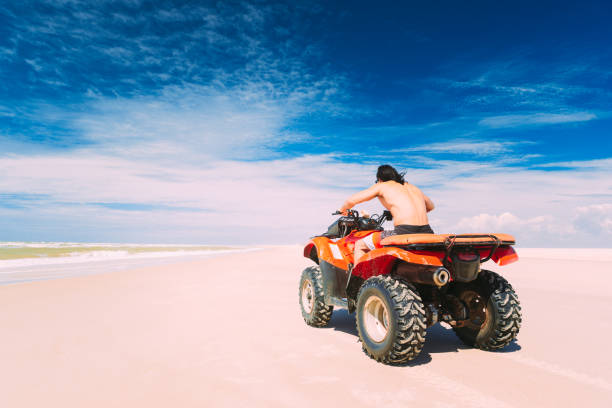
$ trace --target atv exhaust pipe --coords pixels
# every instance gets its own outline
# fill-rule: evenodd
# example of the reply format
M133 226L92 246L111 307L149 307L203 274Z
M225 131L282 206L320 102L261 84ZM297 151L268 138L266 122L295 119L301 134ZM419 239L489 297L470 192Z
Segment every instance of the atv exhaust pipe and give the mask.
M450 275L447 269L440 267L442 268L439 268L434 272L432 277L433 279L434 284L438 286L439 287L443 286L449 282L450 276Z
M432 285L439 287L446 285L450 280L450 273L445 267L438 267L434 270L432 267L419 264L405 262L401 262L397 266L394 273L398 276L410 282Z

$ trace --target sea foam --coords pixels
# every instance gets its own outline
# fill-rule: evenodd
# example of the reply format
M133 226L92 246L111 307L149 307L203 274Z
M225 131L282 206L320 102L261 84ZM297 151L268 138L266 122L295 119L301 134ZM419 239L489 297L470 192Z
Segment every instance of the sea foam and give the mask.
M170 245L148 244L120 244L96 243L44 242L0 242L0 269L10 269L31 266L69 264L126 259L145 259L194 256L208 256L228 253L250 251L258 248L234 247L203 245Z

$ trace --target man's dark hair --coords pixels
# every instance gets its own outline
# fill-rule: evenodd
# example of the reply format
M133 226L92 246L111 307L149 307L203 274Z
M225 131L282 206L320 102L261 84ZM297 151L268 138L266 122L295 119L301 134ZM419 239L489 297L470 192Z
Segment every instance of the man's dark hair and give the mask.
M404 177L403 177L405 173L398 173L396 169L389 165L382 165L378 167L377 174L377 180L383 181L383 182L392 180L397 182L401 184L405 183Z

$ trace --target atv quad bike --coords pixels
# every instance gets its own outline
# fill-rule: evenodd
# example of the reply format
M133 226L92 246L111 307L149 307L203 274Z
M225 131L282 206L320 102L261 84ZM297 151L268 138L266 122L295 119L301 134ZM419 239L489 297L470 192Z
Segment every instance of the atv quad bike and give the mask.
M375 232L380 231L385 220L392 220L389 212L368 217L351 210L347 216L341 216L331 225L326 233L312 238L304 249L304 255L316 263L302 272L299 288L299 299L304 320L310 326L321 327L328 325L334 306L347 308L350 313L356 312L357 331L365 353L375 360L387 364L400 364L415 358L420 352L425 342L426 328L440 322L447 322L465 344L484 350L496 350L505 347L517 337L521 323L521 308L516 294L510 284L497 273L481 269L481 263L491 259L500 265L506 265L519 259L512 246L515 242L514 237L506 234L417 234L388 236L381 241L382 246L367 253L352 267L355 242Z

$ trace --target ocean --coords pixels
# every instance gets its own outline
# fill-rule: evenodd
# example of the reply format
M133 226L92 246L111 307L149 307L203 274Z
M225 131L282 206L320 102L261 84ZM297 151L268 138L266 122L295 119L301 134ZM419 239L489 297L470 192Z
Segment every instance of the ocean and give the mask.
M249 251L259 249L252 247L242 247L207 245L170 245L87 243L53 242L0 242L0 284L7 284L39 280L54 279L74 276L117 271L155 265L172 263L178 260L192 260L229 253Z

